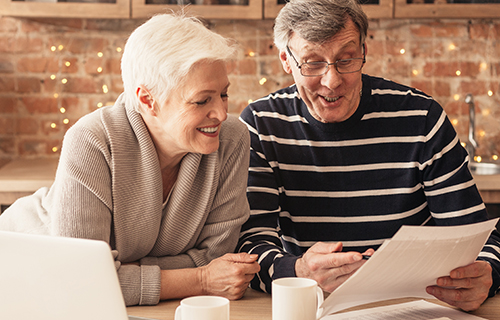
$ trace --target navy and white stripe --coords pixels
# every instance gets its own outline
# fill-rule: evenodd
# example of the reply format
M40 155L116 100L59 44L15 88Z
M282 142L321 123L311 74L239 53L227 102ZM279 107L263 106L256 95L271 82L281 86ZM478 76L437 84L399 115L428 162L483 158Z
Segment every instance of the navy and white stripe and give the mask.
M316 242L343 242L344 251L353 250L362 252L368 248L376 248L395 233L403 225L455 225L473 223L487 219L486 211L468 168L468 157L444 111L436 101L420 91L383 79L363 75L363 88L360 106L351 118L341 123L327 124L319 122L309 114L294 85L255 101L243 111L240 118L248 127L251 137L251 154L247 195L251 209L251 217L242 229L238 250L260 254L261 272L253 279L252 286L269 292L272 279L294 275L294 261ZM500 255L499 234L494 232L480 256L494 267L494 285L492 293L500 286Z

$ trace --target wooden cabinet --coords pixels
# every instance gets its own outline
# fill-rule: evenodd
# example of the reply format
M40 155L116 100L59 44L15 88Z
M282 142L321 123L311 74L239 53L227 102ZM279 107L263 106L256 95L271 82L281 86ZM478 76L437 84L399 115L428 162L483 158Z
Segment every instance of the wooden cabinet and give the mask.
M50 1L22 1L0 0L0 15L24 17L50 17L73 18L130 18L130 0L103 0L113 2L97 2L98 0L91 2L84 0L80 2L74 2L79 0L71 0L72 2L57 2L56 0Z
M427 0L423 1L418 1L424 3L414 3L416 0L395 0L395 9L394 17L397 18L496 18L500 17L500 4L495 0L480 1L483 3L464 3L464 1L459 1L462 3L456 3L451 0L450 2L439 0L434 0L434 3L427 3L432 1ZM476 0L470 0L470 2L474 2ZM490 1L493 3L486 3Z
M262 19L262 0L237 0L215 1L217 4L212 1L195 0L193 4L190 4L183 9L191 15L200 16L207 19ZM157 13L162 12L167 12L171 10L177 11L184 7L174 4L154 3L158 1L158 0L129 0L132 2L131 17L134 18L148 18ZM161 2L169 2L165 0L159 0ZM213 4L207 4L211 1Z
M376 0L374 1L370 1L371 3L362 5L363 9L367 15L369 19L388 18L393 18L393 0ZM264 0L264 18L269 19L274 19L278 13L284 5L285 1L281 0ZM362 3L365 3L366 1L361 0Z

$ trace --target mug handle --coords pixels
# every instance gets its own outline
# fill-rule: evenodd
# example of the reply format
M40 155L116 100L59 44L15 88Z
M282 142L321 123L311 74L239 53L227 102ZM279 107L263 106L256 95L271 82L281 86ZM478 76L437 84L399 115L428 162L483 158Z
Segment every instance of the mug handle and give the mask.
M317 309L316 319L320 319L320 318L322 314L323 308L321 308L321 306L324 300L323 290L318 286L317 287ZM178 320L177 317L176 320Z
M182 314L181 305L180 305L176 308L175 312L175 316L174 319L177 320L182 320L181 317L182 319Z

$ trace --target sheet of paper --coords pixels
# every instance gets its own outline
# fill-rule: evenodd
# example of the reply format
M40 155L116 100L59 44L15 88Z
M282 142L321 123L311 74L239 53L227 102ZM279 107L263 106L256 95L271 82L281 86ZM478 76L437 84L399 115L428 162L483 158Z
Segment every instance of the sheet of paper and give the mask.
M461 320L476 320L485 319L452 308L446 307L422 300L410 302L380 307L372 308L326 316L320 319L322 320L381 320L394 319L417 320L442 320L446 319Z
M430 285L434 285L438 277L449 275L450 271L458 267L468 265L476 259L499 219L495 219L471 225L441 227L433 226L404 226L396 233L392 239L385 242L363 266L345 282L334 291L323 303L323 316L357 305L390 299L406 297L434 298L426 293L425 288Z

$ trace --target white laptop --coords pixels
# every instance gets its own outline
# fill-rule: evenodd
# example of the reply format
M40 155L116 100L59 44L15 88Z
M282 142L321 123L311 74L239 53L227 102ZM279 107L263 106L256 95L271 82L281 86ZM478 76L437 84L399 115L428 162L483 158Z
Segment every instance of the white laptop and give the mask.
M92 240L34 235L0 231L0 319L23 320L127 320L128 318L110 248L106 242Z

